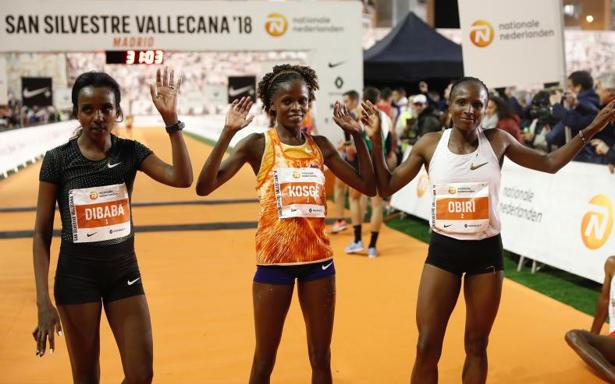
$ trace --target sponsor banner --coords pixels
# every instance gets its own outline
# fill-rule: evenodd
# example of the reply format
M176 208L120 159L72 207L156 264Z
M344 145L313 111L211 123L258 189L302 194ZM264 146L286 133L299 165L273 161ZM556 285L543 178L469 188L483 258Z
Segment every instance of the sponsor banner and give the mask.
M230 103L236 99L239 99L243 97L250 97L254 101L256 101L256 76L228 76L228 87L227 92L228 98L227 102Z
M559 82L565 79L565 66L562 5L560 0L528 0L506 1L459 0L459 11L462 36L464 71L466 75L478 77L486 83L489 88L516 85L527 85L550 82Z
M0 57L0 105L8 105L8 96L7 75L7 69L6 60L4 57Z
M52 105L53 101L52 94L53 96L52 81L52 77L21 77L22 91L22 102L24 106L33 107L35 106L44 107Z
M56 52L118 50L219 51L272 51L289 50L307 52L307 60L317 73L320 87L313 107L316 130L336 143L344 136L331 120L332 106L349 89L360 91L363 87L363 61L361 19L361 4L357 2L320 2L314 7L307 7L302 2L220 1L115 1L110 15L108 1L100 0L83 1L73 0L54 2L39 0L8 1L0 7L0 52Z
M529 258L601 283L604 277L603 266L607 257L615 254L615 237L613 230L615 195L615 177L609 174L607 167L598 165L574 162L569 164L554 175L526 169L506 160L502 170L499 210L502 223L502 236L505 249ZM422 170L416 178L393 196L391 206L429 221L431 201L430 186L426 173Z

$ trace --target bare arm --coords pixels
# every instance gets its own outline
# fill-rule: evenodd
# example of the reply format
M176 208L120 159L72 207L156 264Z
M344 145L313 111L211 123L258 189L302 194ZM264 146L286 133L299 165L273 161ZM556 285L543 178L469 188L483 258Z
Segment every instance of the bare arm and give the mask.
M226 160L221 161L228 147L233 136L241 129L245 127L252 121L253 117L248 117L248 112L253 104L251 99L245 97L240 100L235 100L231 105L227 114L225 125L219 138L204 165L197 180L196 191L198 195L205 196L211 193L227 181L238 172L241 167L250 159L255 143L261 135L253 134L240 141Z
M384 155L380 123L378 113L372 104L368 102L363 104L363 111L362 120L373 144L372 149L372 156L378 188L381 196L386 197L392 195L412 180L419 172L421 168L425 163L424 158L424 154L428 145L433 139L433 134L424 135L414 146L408 158L398 167L391 173L388 169Z
M61 335L61 326L57 311L51 301L49 293L49 282L50 248L53 231L53 227L57 189L56 185L52 183L41 181L39 187L35 226L33 237L33 258L36 292L36 300L38 312L38 323L33 332L33 336L36 341L37 345L36 351L38 356L44 355L46 347L47 338L49 338L50 349L53 351L55 347L54 342L54 331Z
M608 308L610 300L610 296L611 282L615 268L615 258L610 257L605 264L605 278L600 295L596 304L596 309L590 332L596 334L600 334L600 332L608 314Z
M342 129L350 134L353 139L357 154L359 166L359 172L347 162L343 160L330 142L324 137L315 137L324 157L325 163L339 179L353 188L369 196L375 196L377 192L375 181L374 173L367 147L361 135L361 128L359 122L353 119L344 106L338 102L335 103L333 119Z
M181 131L177 131L169 134L171 143L172 153L172 165L167 164L154 154L152 154L143 160L140 167L141 170L153 179L166 185L185 188L190 187L193 180L193 171L187 148ZM163 119L166 126L172 125L178 122L178 118L176 109L177 103L177 94L182 81L179 81L175 87L174 80L174 72L172 69L169 75L167 68L165 67L163 77L159 69L157 72L156 83L156 89L152 84L150 87L151 96L155 106Z
M539 152L524 146L518 142L509 134L501 130L497 130L498 140L502 141L505 149L504 154L514 162L524 167L544 172L552 173L556 172L573 159L576 154L580 151L585 144L580 135L582 134L587 143L611 121L615 118L615 102L611 102L599 112L590 125L580 131L581 133L564 145L555 151L547 154L543 154Z

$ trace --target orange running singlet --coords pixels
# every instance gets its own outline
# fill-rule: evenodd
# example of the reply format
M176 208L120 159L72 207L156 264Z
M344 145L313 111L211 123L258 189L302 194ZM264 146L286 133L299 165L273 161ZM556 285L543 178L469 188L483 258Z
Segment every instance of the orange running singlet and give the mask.
M296 146L282 144L274 127L272 128L265 133L265 147L257 180L257 185L260 201L259 221L256 236L256 256L258 265L292 265L313 263L331 259L333 254L325 231L326 197L323 172L324 160L319 148L309 134L304 134L305 144ZM296 183L291 182L293 177L297 179Z

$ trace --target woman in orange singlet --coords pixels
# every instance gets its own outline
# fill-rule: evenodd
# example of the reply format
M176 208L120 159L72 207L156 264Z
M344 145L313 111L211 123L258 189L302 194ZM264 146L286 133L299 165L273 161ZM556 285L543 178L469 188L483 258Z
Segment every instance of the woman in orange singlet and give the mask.
M325 232L326 201L323 170L325 165L339 178L362 193L373 196L376 192L374 175L366 145L362 139L360 126L338 102L334 109L334 121L354 138L359 160L358 171L341 158L333 145L324 136L313 136L301 132L301 126L318 86L316 75L311 68L303 66L279 65L264 77L258 85L258 92L267 113L275 117L275 126L263 134L251 134L237 144L226 160L221 160L233 136L253 120L247 115L253 104L247 97L233 102L227 114L224 128L201 172L196 187L197 195L207 195L229 180L245 163L249 163L257 177L256 188L260 198L260 210L256 241L257 270L254 279L253 287L256 345L249 383L269 383L286 315L291 301L295 279L298 280L298 294L307 329L309 357L312 369L312 383L331 383L330 352L335 302L335 272L329 240Z

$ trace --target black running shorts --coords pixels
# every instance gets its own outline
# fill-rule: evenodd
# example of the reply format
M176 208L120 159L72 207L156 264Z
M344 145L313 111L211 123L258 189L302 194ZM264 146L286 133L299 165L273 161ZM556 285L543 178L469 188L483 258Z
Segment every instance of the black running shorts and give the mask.
M499 234L492 237L480 240L460 240L432 232L426 263L460 276L465 273L467 276L503 270L503 250L501 237Z
M62 242L55 279L54 294L57 305L79 304L102 301L106 304L113 301L129 297L144 294L143 287L134 249L134 237L121 243L102 246L77 244Z

